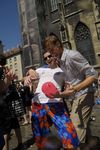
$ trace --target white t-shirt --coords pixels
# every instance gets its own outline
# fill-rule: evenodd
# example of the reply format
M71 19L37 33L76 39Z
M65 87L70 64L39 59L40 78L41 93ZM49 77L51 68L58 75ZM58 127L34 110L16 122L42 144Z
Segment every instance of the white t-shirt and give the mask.
M60 98L54 98L53 100L47 97L42 91L42 85L47 82L52 82L56 87L59 91L61 91L63 84L64 86L65 79L65 75L63 71L59 68L60 67L54 69L48 68L39 68L35 71L39 74L39 81L38 86L35 93L36 96L34 98L35 101L39 101L41 103L57 102L59 102L63 100Z

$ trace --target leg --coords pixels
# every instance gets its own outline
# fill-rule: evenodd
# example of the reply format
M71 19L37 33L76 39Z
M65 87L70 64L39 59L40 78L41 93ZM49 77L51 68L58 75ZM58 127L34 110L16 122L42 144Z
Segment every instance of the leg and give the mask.
M80 97L79 97L75 100L73 102L71 114L71 116L70 116L73 123L77 132L79 139L81 143L85 143L86 133L87 125L92 109L92 108L94 104L94 96L91 92L91 94L85 94Z
M5 144L3 133L1 127L0 129L0 150L2 150Z
M57 103L53 104L49 104L52 105L48 107L50 107L50 111L48 111L48 114L51 118L54 124L57 129L59 136L60 137L64 148L66 149L70 149L77 148L79 144L79 141L74 127L67 113L66 112L65 108L63 103Z
M19 123L18 118L14 117L16 118L12 118L11 123L12 121L11 129L14 129L17 140L18 143L16 148L13 150L21 150L23 146L22 143L22 137Z
M23 115L24 121L22 124L23 125L27 125L28 123L27 118L27 114L25 114Z
M5 144L2 150L9 150L9 134L5 134L4 136Z
M22 139L21 132L20 128L16 128L15 130L14 128L16 136L18 142L18 146L20 144L22 144Z
M27 115L27 108L25 102L25 100L23 100L23 103L24 113L23 117L24 121L22 124L23 125L27 125L28 124Z
M29 121L27 122L31 123L31 119L32 115L31 106L29 106L27 107L28 113L29 119L28 117Z
M28 123L27 115L28 109L26 105L25 110L25 114L23 115L24 121L22 125L27 125Z
M46 110L45 111L44 106L36 103L35 103L33 104L32 105L32 126L33 136L35 140L37 147L41 149L42 148L44 144L43 142L45 142L46 136L47 135L50 133L49 124L47 118L48 120Z

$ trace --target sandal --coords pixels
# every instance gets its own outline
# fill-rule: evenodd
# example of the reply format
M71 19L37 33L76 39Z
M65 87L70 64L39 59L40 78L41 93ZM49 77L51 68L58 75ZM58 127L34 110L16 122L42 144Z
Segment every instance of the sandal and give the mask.
M22 125L22 126L27 125L28 125L28 122L24 122Z

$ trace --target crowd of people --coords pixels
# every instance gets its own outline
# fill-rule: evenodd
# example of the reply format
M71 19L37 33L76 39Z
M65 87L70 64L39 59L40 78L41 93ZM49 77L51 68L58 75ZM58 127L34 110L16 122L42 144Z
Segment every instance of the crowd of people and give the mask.
M22 149L23 145L22 144L22 138L19 121L18 119L22 116L24 120L23 124L21 125L27 125L25 124L31 123L31 101L32 95L29 87L23 86L22 84L16 83L13 81L15 80L17 76L14 74L12 70L6 67L5 68L6 62L6 57L2 54L0 54L0 150L9 150L9 141L11 130L14 129L14 133L15 132L18 144L15 150L19 150ZM26 112L29 112L27 113L29 117L27 117Z
M45 48L43 55L44 61L47 64L37 69L29 69L26 74L26 75L20 84L18 83L15 84L16 75L9 69L5 66L6 62L6 58L2 55L0 55L0 143L0 150L9 150L9 136L12 129L14 129L17 138L18 144L15 150L22 150L23 148L21 132L18 117L22 116L24 121L23 121L22 125L26 125L31 124L32 126L33 137L38 149L39 150L59 150L63 149L70 150L99 150L98 146L99 144L99 138L90 136L86 134L87 132L88 123L94 103L94 97L95 89L94 84L98 78L98 74L94 69L88 62L78 51L66 49L56 35L52 35L46 37L44 42ZM22 107L18 114L14 114L12 104L14 105L14 102L19 100ZM58 137L51 134L50 127L54 125L58 133ZM71 111L68 111L68 108L65 102L69 100L71 98ZM28 117L26 116L28 112Z

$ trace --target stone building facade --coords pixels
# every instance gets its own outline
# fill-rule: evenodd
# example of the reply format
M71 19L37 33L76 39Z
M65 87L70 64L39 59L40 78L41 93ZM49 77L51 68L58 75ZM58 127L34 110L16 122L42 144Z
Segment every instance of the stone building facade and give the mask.
M47 27L49 27L49 32L53 32L59 36L65 46L71 49L74 49L80 51L81 54L87 59L90 64L94 66L97 70L100 70L100 1L98 0L58 0L60 1L54 0L49 0L50 4L47 1L47 4L49 4L49 15L47 15L47 20L49 20Z
M64 45L68 48L80 51L84 57L88 60L88 62L92 65L99 71L100 69L100 0L18 0L18 2L21 26L22 40L24 51L24 55L25 67L33 65L37 66L37 64L40 65L42 61L42 54L43 48L44 38L52 32L56 34L62 41ZM32 58L30 59L27 58Z
M7 65L9 69L10 68L17 76L16 82L17 81L21 81L23 77L22 62L21 53L22 55L22 50L19 48L14 48L5 53L6 58L7 62L6 67Z
M41 46L39 29L38 24L38 19L37 15L36 4L35 0L18 0L18 6L20 22L21 31L22 39L22 45L23 49L22 58L24 63L23 64L24 74L26 73L27 69L29 69L31 67L36 66L36 67L40 65L41 61L41 56L40 58L41 52Z

